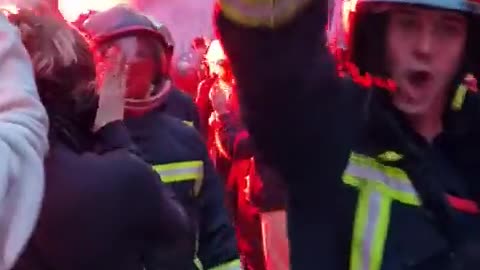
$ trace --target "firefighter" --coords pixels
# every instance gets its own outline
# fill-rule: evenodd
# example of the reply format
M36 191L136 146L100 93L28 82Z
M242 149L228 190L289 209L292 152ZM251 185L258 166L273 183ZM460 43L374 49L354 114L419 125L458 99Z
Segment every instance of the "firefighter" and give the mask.
M239 269L239 263L234 232L224 206L223 188L210 160L202 138L196 130L186 125L180 120L170 116L157 107L163 106L165 91L169 91L171 82L168 77L167 59L170 51L168 43L163 36L147 17L123 5L119 5L90 17L83 25L91 38L98 58L102 59L105 51L116 47L126 58L126 62L131 68L127 78L126 108L125 112L127 126L133 139L137 144L145 160L149 162L162 178L164 182L169 184L188 213L198 233L198 246L194 246L198 258L191 257L192 269L195 264L198 269ZM169 269L177 263L170 260L171 254L152 254L146 269Z
M158 108L173 116L183 120L185 124L194 127L198 130L200 129L199 117L196 105L191 97L178 88L172 85L170 89L166 92L167 96L163 106ZM146 17L152 21L156 31L165 37L168 54L166 56L166 64L170 74L170 68L175 46L172 35L166 26L157 22L152 17L148 16ZM79 30L84 33L87 33L83 27L84 22L90 17L99 12L97 11L90 10L86 13L80 14L76 21L72 23Z
M194 235L186 213L149 165L136 156L133 145L123 124L124 90L124 68L117 68L105 73L97 90L94 58L87 42L80 34L63 21L48 15L41 15L32 11L21 10L16 14L9 16L10 21L19 28L22 40L32 60L35 79L41 100L46 109L50 123L49 138L50 150L44 164L46 187L40 215L32 236L14 268L15 270L32 269L46 270L51 269L123 269L128 270L141 269L144 265L142 257L159 243L169 246L168 251L175 248L179 260L186 261L192 255L190 246L194 241ZM117 66L122 59L116 55L109 55L109 61ZM20 196L17 189L10 189L11 196ZM12 232L5 231L5 237ZM182 270L186 268L170 268Z
M348 1L350 13L346 39L350 65L348 76L339 77L334 57L328 49L323 26L327 24L327 1L295 0L276 1L273 5L267 1L219 0L216 11L217 29L235 73L243 116L256 147L268 164L278 170L288 187L288 219L292 269L372 269L477 269L480 265L479 206L480 198L478 149L479 119L479 95L462 84L465 74L472 73L477 79L479 74L478 41L478 1L456 0L443 1L425 0L368 0Z

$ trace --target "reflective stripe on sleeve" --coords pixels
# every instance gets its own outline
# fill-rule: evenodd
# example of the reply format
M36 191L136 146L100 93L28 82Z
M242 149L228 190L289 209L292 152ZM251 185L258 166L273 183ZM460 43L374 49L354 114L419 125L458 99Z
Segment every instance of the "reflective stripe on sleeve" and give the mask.
M241 260L237 259L222 264L218 266L211 268L208 269L210 270L241 270L241 266L240 261Z
M195 266L197 269L198 270L204 270L203 266L200 260L197 256L195 256L194 261Z
M172 183L188 181L195 181L194 188L194 192L196 196L200 192L204 176L204 166L203 161L185 161L183 162L179 162L166 164L162 164L154 165L153 168L161 177L162 181L165 183Z
M456 90L453 99L452 98L451 109L454 111L459 111L462 109L468 89L465 85L461 84L460 84L458 88Z
M184 120L185 121L181 121L186 125L192 127L194 127L194 123L192 121L188 121Z

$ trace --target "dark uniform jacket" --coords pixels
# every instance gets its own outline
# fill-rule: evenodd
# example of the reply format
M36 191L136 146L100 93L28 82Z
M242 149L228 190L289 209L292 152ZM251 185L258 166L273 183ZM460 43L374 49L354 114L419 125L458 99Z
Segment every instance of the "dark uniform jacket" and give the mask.
M480 117L478 96L461 87L452 92L452 103L448 103L444 119L444 132L429 144L417 135L390 103L389 95L378 89L363 90L361 86L337 75L334 60L325 46L326 42L322 27L327 22L327 1L280 1L287 5L304 4L292 20L276 28L248 27L255 23L227 8L216 16L217 27L237 80L244 119L257 149L269 164L280 172L288 187L288 219L292 269L372 270L429 269L475 269L479 267L479 213L477 204L480 200L478 178L480 166L478 157L480 129L478 123ZM235 1L224 0L233 5Z
M132 137L146 161L152 165L154 169L161 177L163 182L169 184L178 199L187 211L197 232L198 240L197 256L205 269L231 264L238 264L238 256L234 231L225 207L223 184L220 180L209 158L203 139L196 129L187 125L180 120L159 110L154 110L140 117L127 119L126 123ZM154 264L152 269L170 269L161 263L167 259L163 256Z
M177 88L173 88L166 100L164 106L161 106L158 108L170 115L184 121L187 125L194 126L198 130L200 130L200 123L198 110L196 105L191 97Z

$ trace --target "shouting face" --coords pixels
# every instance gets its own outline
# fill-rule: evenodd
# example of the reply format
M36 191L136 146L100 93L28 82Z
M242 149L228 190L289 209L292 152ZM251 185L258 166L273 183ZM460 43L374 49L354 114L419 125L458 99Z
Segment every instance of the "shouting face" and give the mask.
M449 11L426 9L399 5L392 7L387 28L386 44L387 52L387 57L391 75L399 88L393 94L393 103L402 112L409 115L420 115L425 114L435 106L443 106L447 92L462 62L467 38L467 19L461 14Z

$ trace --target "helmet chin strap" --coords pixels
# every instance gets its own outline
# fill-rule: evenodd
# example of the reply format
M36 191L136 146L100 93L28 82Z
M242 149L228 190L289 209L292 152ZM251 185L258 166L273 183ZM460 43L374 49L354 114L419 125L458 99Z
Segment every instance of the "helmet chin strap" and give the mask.
M144 113L148 112L155 108L165 101L172 88L172 83L168 78L162 85L160 91L154 95L148 97L144 99L139 99L125 98L125 112L130 113L136 115L140 115Z

